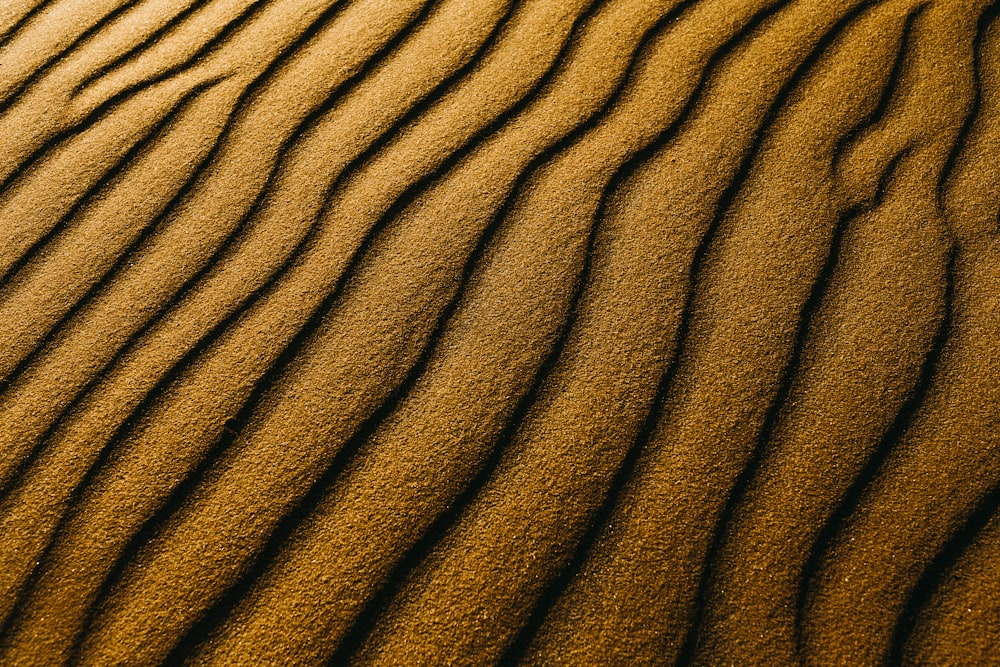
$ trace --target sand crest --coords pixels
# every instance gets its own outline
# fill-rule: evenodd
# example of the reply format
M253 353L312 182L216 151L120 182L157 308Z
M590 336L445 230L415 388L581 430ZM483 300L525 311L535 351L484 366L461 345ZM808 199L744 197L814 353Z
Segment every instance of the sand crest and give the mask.
M1000 661L1000 162L1000 3L980 0L12 0L0 5L0 665L486 665L979 665Z

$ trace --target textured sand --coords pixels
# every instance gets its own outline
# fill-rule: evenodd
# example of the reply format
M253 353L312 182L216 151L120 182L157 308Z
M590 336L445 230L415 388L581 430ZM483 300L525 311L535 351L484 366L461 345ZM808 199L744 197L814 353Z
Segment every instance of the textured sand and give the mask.
M0 3L0 665L649 665L1000 665L1000 3L987 0L12 0Z

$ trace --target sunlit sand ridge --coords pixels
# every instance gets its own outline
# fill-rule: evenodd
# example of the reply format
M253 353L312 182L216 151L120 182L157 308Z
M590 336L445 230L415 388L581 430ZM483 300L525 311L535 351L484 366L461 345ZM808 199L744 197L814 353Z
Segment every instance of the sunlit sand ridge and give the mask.
M956 0L14 0L0 5L0 665L485 665L986 665L1000 656L1000 113L1000 1Z

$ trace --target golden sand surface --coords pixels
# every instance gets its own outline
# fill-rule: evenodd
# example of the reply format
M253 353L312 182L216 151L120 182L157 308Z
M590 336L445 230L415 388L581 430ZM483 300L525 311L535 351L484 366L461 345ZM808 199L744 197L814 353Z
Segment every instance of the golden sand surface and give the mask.
M0 665L1000 665L1000 0L7 0L0 3Z

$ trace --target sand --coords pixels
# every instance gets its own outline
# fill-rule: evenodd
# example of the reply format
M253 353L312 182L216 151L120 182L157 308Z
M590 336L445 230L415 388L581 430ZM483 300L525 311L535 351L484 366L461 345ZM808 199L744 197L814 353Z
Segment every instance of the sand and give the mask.
M984 665L1000 663L1000 134L1000 3L981 0L11 0L0 10L0 665L660 665Z

